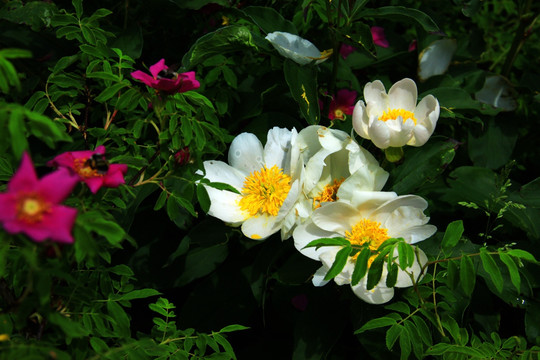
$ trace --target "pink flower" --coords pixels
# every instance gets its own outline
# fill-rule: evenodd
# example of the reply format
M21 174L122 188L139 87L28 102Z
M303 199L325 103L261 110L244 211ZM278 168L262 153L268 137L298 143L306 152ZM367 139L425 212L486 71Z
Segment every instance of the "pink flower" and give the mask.
M417 41L415 38L414 41L413 39L409 45L408 50L408 52L412 52L412 51L416 50L417 46Z
M345 119L345 115L352 115L354 108L357 95L357 92L345 89L342 89L337 92L337 97L333 98L330 104L328 117L332 120L336 119L343 120Z
M177 165L184 165L190 162L190 154L189 147L186 146L180 150L174 155L175 161Z
M343 59L346 59L351 53L355 51L355 47L351 45L346 44L342 44L340 48L339 52Z
M150 67L150 75L139 70L132 72L131 76L136 79L141 81L145 84L165 94L171 94L180 93L199 88L201 84L195 78L195 72L192 71L184 73L177 73L169 70L168 66L164 65L166 60L162 59Z
M35 241L40 242L49 239L62 243L73 243L73 238L71 232L76 216L77 210L60 204L70 193L78 181L77 177L72 176L66 169L61 169L49 174L38 180L32 161L27 153L24 152L20 166L7 185L7 192L0 194L0 221L7 232L13 234L24 233Z
M374 27L371 27L371 32L374 44L382 47L387 48L389 47L389 43L385 36L384 29L384 28L376 26L372 26Z
M127 165L123 164L109 164L105 157L105 147L102 145L97 147L94 151L80 151L66 152L57 156L52 160L48 162L49 166L63 167L71 170L71 172L78 175L78 179L86 183L90 189L92 193L96 193L102 186L113 188L125 183L124 176L127 171Z

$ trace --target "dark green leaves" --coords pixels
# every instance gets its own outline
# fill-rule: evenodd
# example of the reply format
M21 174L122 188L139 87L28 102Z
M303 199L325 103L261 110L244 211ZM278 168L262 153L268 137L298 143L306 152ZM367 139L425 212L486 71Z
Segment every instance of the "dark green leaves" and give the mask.
M444 251L448 251L454 248L460 240L464 230L463 224L463 220L457 220L452 222L447 226L441 245Z
M294 100L298 103L302 115L309 124L318 124L320 119L320 112L317 91L317 69L313 66L303 66L296 64L293 60L286 59L284 63L284 69L285 79L288 85Z
M489 274L492 281L496 288L499 293L503 290L503 279L499 268L495 261L491 255L485 248L480 248L480 256L482 264L487 273Z
M365 9L359 13L359 17L370 17L387 19L392 18L403 21L416 23L423 27L426 32L435 32L439 31L439 28L435 22L426 14L420 10L398 6L386 6L373 9Z
M331 280L341 272L345 266L348 260L348 258L352 250L351 246L346 246L339 250L336 254L335 260L325 276L323 280Z
M461 257L460 270L460 280L461 286L464 292L467 296L471 296L475 286L476 278L476 271L475 273L473 262L470 256L465 256Z

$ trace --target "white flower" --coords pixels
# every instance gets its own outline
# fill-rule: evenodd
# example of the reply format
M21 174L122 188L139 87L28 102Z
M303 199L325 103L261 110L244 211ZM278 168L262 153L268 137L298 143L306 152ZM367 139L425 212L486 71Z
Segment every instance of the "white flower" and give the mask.
M339 201L326 204L315 210L312 215L310 220L298 226L293 233L295 247L306 256L322 262L322 267L317 270L312 281L315 286L322 286L329 282L323 279L333 263L340 246L325 246L318 249L312 247L305 248L311 241L322 238L343 237L355 245L362 245L368 242L370 250L374 251L386 240L390 238L403 238L407 244L414 244L427 238L435 233L436 227L428 224L429 218L424 215L423 211L427 206L427 202L420 197L413 195L398 196L392 192L380 192L357 191L353 195L350 203ZM357 285L351 286L355 295L367 302L375 304L385 303L393 297L394 289L386 287L386 265L383 265L383 273L380 281L372 290L367 290L367 275L363 277ZM421 249L415 248L416 260L414 264L404 270L399 269L395 287L408 287L413 285L411 275L416 281L421 274L421 269L428 259ZM351 284L351 279L356 260L355 256L350 256L342 272L333 279L338 285ZM397 257L397 251L392 255Z
M317 59L316 64L318 64L326 60L331 54L331 52L325 51L321 53L316 46L309 41L298 36L285 32L272 32L265 37L281 55L292 60L301 65L308 64Z
M295 214L292 210L300 191L300 177L303 166L297 152L291 147L297 135L296 130L288 130L275 127L268 132L267 142L264 147L254 134L248 133L242 133L234 139L229 150L229 165L221 161L204 161L205 178L213 182L219 182L228 184L238 190L239 194L231 191L217 189L210 186L205 186L211 201L210 208L208 214L218 218L234 226L242 225L241 229L244 235L252 239L262 240L281 230L282 239L289 237L295 222Z
M412 79L406 78L395 83L390 89L387 94L384 85L379 80L366 84L364 88L364 97L366 104L361 100L356 103L353 113L353 126L355 130L361 137L371 140L378 148L385 149L389 147L401 147L405 145L418 146L425 144L434 131L440 112L439 102L433 95L427 95L417 104L417 88L415 83Z
M419 54L418 76L423 81L433 76L443 74L447 70L454 53L458 47L455 39L442 39L433 42Z
M377 161L368 151L361 147L344 131L332 129L323 126L311 125L299 132L295 145L298 149L305 165L305 173L303 177L303 190L304 196L297 206L299 217L304 220L309 217L314 209L319 207L326 202L349 199L355 190L378 191L382 189L388 177L388 173L380 167Z
M486 77L483 88L475 94L476 99L481 102L487 104L504 111L514 111L518 105L513 97L514 90L508 80L499 75L491 75Z

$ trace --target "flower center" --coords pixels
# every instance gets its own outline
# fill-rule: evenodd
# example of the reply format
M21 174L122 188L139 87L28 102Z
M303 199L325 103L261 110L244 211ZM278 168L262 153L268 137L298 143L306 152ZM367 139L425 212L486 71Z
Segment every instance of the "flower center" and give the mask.
M18 196L17 201L17 219L22 220L28 223L36 223L42 221L43 215L50 212L51 204L48 202L44 201L41 197L34 193L23 193Z
M290 182L291 178L282 172L284 171L275 165L269 169L265 166L259 171L254 171L245 179L242 191L243 196L239 203L241 209L248 212L250 216L254 216L260 213L275 216L277 215L291 187Z
M345 238L353 245L363 245L367 243L371 251L377 250L380 245L386 240L389 239L387 228L382 228L380 223L378 222L367 219L362 219L355 225L353 227L350 232L348 231L345 232ZM376 255L372 255L368 262L370 266ZM352 257L355 261L359 253L358 253Z
M392 120L396 120L400 115L402 118L404 123L407 119L413 119L415 126L417 122L413 112L402 109L390 109L387 111L383 111L383 113L378 119L378 120L383 121Z
M87 159L83 158L76 158L78 159L74 159L74 169L81 177L86 179L89 178L100 176L102 176L96 168L92 166L91 162Z
M338 200L337 192L341 184L344 182L345 178L338 179L334 179L333 183L325 185L324 189L315 197L313 199L313 209L319 208L323 202L333 202Z
M343 120L344 118L344 112L340 109L336 109L334 112L334 116L335 118Z

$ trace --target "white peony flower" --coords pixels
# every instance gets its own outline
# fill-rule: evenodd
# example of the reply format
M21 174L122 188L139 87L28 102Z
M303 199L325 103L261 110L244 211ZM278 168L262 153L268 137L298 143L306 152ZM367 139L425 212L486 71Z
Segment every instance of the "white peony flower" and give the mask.
M452 39L442 39L440 40L436 40L423 50L419 55L418 76L423 81L433 76L443 74L448 68L451 60L457 48L456 40Z
M356 103L353 113L353 126L355 130L361 137L371 140L378 148L385 149L389 147L401 147L405 145L418 146L425 144L434 131L440 112L439 103L433 95L427 95L417 104L417 88L415 83L412 79L406 78L395 83L390 89L387 94L383 83L379 80L366 84L364 88L364 95L365 103L361 100Z
M332 53L331 51L325 51L321 53L316 46L309 41L298 36L285 32L272 32L265 37L281 55L292 60L301 65L306 65L317 59L316 64L318 64L326 60Z
M436 227L428 224L429 218L424 215L423 211L427 206L427 202L420 197L413 195L398 196L392 192L382 192L356 191L352 197L350 203L341 201L326 204L315 210L309 220L295 229L293 234L295 247L306 256L322 262L322 267L317 270L312 281L315 286L322 286L328 283L324 278L334 261L340 246L324 246L317 249L313 247L305 248L311 241L322 238L343 237L353 245L363 245L367 243L374 254L368 262L368 266L376 255L375 251L386 239L402 237L409 244L414 244L427 238L435 233ZM378 304L387 302L393 297L394 289L386 287L386 265L383 265L383 272L380 282L372 289L367 291L367 275L363 277L357 285L351 287L356 296L369 303ZM427 258L421 249L415 248L416 260L414 264L404 270L399 269L395 287L408 287L413 285L411 276L416 279L421 275L421 269L427 262ZM338 285L351 284L351 279L356 260L357 254L349 258L343 270L333 279ZM397 256L397 250L392 256Z
M219 161L204 161L205 178L213 182L219 182L228 184L238 190L239 194L225 190L221 190L205 185L211 202L208 214L218 218L234 226L242 225L241 229L244 235L252 239L262 240L281 230L282 239L289 237L295 222L295 214L292 210L300 192L300 178L303 166L296 150L291 147L297 135L296 130L289 130L275 127L268 132L267 142L264 147L255 135L250 133L242 133L234 139L229 150L229 164Z
M361 147L344 131L332 129L323 126L313 125L305 128L299 132L295 145L298 149L305 165L305 173L303 177L303 190L304 196L297 206L299 217L303 220L309 217L314 209L320 207L323 203L335 201L339 199L350 199L354 190L377 191L382 189L388 177L388 173L380 167L377 161L368 151Z

